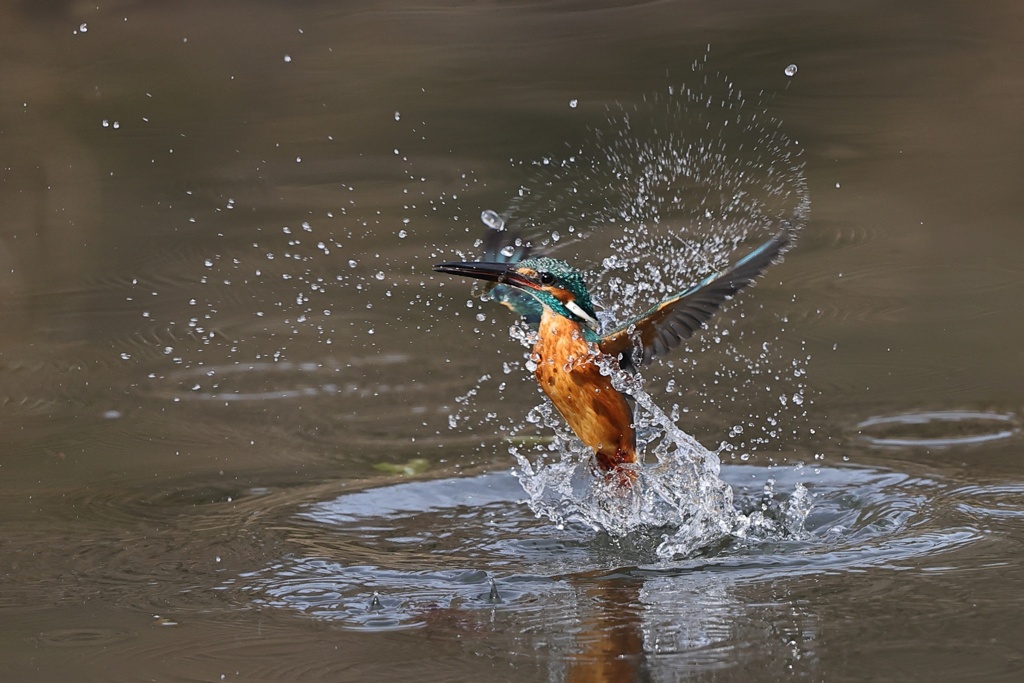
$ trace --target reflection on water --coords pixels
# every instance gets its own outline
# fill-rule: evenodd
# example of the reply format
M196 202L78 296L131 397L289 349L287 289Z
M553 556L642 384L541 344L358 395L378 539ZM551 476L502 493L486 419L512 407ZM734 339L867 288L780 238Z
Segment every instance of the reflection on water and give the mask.
M836 678L1018 679L1023 666L1018 598L1024 588L1020 455L1020 176L1021 16L1015 3L904 2L879 19L876 5L797 2L768 8L711 3L557 2L441 7L295 2L166 4L140 0L80 2L6 3L0 10L0 294L0 661L9 680L550 680ZM473 245L482 209L502 210L599 277L605 307L637 312L664 287L696 276L766 224L743 216L778 217L767 178L789 182L797 168L815 205L796 252L719 326L671 364L645 373L652 398L680 428L720 454L740 512L755 515L772 477L769 520L801 483L816 496L802 535L730 537L686 557L658 558L664 530L614 538L534 518L513 475L506 440L538 400L501 314L470 300L464 287L431 278L429 265ZM655 166L686 157L687 139L725 158L665 165L748 193L709 218L687 192L667 193ZM725 109L675 108L684 86L711 89ZM650 248L673 264L634 276ZM420 481L386 475L415 460ZM764 158L803 149L769 174ZM748 123L786 136L745 138ZM707 82L690 79L692 62L706 60ZM696 132L702 111L724 130ZM800 391L805 412L780 404Z

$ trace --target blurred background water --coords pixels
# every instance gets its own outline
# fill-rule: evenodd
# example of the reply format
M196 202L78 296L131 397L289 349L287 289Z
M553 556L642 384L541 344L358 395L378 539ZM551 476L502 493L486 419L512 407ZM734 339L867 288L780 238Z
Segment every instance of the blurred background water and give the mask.
M1024 664L1020 610L1024 505L1019 430L1022 322L1021 205L1024 11L1010 2L621 2L415 3L62 1L5 3L0 14L0 547L0 669L9 680L357 680L631 680L828 678L1017 680ZM732 331L733 352L712 343L650 372L653 397L709 449L725 443L723 476L752 510L768 485L784 497L803 485L816 497L802 536L742 541L667 562L654 555L660 535L620 540L536 518L525 505L504 437L540 400L520 364L523 349L507 335L510 319L472 299L469 285L430 274L430 264L473 249L485 208L555 216L573 206L537 165L588 147L625 112L648 112L672 87L732 83L797 145L810 210L795 250L712 328ZM610 253L597 235L559 247L594 268ZM793 385L808 399L782 409L770 388ZM581 173L574 184L599 200L605 180ZM758 358L767 343L765 372L733 358Z

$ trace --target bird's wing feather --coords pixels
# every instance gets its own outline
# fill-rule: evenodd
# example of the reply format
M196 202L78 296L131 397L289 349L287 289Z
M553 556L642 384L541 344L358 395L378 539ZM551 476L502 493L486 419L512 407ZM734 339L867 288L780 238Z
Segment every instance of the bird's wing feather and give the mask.
M743 288L753 283L760 274L781 255L791 241L791 234L784 230L739 261L727 268L711 275L693 287L668 298L642 315L616 328L601 338L599 348L604 353L620 357L620 365L623 369L632 370L650 363L654 358L663 356L689 338L707 322L723 303Z

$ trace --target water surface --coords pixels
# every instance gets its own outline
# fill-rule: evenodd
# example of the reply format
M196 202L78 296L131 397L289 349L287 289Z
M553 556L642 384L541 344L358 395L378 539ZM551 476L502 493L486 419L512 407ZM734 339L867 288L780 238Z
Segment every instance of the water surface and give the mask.
M140 0L116 3L15 3L1 11L0 192L0 661L6 678L112 680L417 680L946 679L1017 680L1024 663L1020 609L1024 477L1020 468L1021 208L1021 14L1012 3L782 3L533 3L458 5L216 2L181 8ZM693 62L702 62L718 101L728 101L729 84L798 146L809 207L797 247L686 353L645 373L652 398L683 430L723 457L722 475L744 512L772 514L803 486L815 501L798 534L736 535L686 556L660 557L661 530L619 537L535 517L515 476L508 441L539 401L504 313L473 299L470 285L431 275L430 265L460 252L473 257L481 210L516 211L537 223L569 218L582 231L612 224L576 214L612 207L609 177L574 167L568 179L542 167L582 150L620 150L620 169L636 169L637 158L595 137L694 82ZM555 250L587 267L610 300L629 268L605 261L624 222L576 241L564 227ZM705 235L759 227L725 215L697 227L691 215L666 211L657 224L710 247L709 266L731 251ZM650 304L659 283L648 286L607 307ZM638 128L632 138L656 147L663 132ZM668 279L700 274L697 254ZM656 208L660 187L629 206ZM750 139L723 128L714 138L730 144Z

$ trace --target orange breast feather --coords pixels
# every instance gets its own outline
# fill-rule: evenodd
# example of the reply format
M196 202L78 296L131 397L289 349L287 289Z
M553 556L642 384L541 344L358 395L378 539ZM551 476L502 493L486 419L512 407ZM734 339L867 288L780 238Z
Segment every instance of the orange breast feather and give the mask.
M632 425L632 412L623 395L613 387L609 378L601 373L577 323L546 310L538 330L538 339L533 349L536 366L535 375L541 387L578 437L595 451L598 463L605 470L613 469L617 464L635 462L635 434Z

